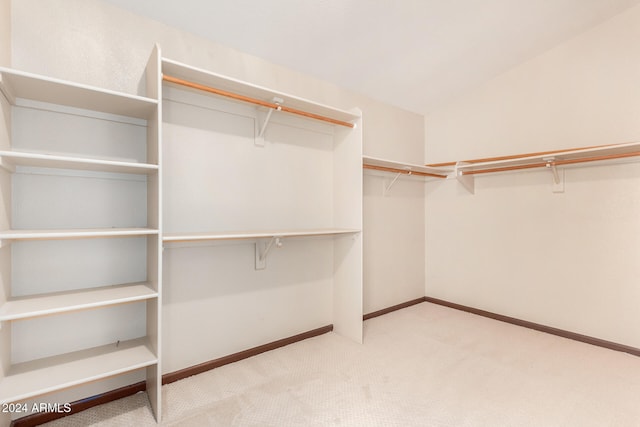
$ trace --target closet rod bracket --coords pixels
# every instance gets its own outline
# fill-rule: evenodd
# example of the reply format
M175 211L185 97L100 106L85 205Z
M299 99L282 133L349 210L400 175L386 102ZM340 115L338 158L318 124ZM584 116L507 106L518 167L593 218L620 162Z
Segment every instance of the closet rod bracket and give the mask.
M255 145L260 146L264 146L264 134L271 118L273 111L282 111L281 105L285 101L281 98L277 97L273 97L271 102L277 106L276 108L269 108L267 112L266 116L261 125L256 130L258 135L255 139ZM258 127L258 120L256 120L256 124Z
M267 257L269 253L273 247L282 247L281 237L277 236L272 236L268 243L263 242L265 241L256 242L255 247L255 270L262 270L266 268L266 263Z
M7 84L6 79L4 79L2 74L0 72L0 94L2 94L11 105L15 105L16 101L16 98L9 85Z
M0 157L0 167L10 173L14 173L17 171L16 170L15 166L5 161L3 157Z
M384 194L386 195L391 189L396 182L402 174L406 173L404 172L397 172L395 176L389 184L385 184L384 189ZM412 172L410 167L407 167L403 168L407 171L406 174L410 176L411 174L412 176Z
M546 168L550 169L553 175L553 179L555 184L559 184L559 176L557 168L555 162L555 157L546 157L542 159L546 162Z
M474 175L470 174L464 174L464 172L458 169L461 166L467 165L470 163L461 161L456 163L455 170L455 176L458 182L463 185L464 188L471 194L475 194L475 184Z
M553 190L551 190L555 193L560 193L564 192L564 169L558 169L555 161L555 157L551 156L552 157L545 157L542 159L546 162L545 167L551 171L553 175Z

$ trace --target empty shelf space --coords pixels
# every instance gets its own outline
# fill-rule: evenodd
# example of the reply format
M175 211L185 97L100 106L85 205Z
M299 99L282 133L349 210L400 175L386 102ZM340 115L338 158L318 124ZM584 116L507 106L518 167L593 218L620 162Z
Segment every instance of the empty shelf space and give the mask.
M110 286L67 292L63 292L33 296L12 298L0 307L0 321L16 320L80 310L133 302L155 298L159 295L148 283L134 283L130 284Z
M447 175L452 172L452 169L442 168L437 168L416 164L407 163L394 161L367 156L363 156L363 168L368 169L377 170L389 172L400 173L409 175L426 176L441 178L446 178Z
M354 229L307 229L303 230L286 230L264 231L231 232L221 233L208 232L186 233L166 233L163 237L163 242L178 242L195 241L220 240L262 239L262 238L285 237L325 236L328 235L354 234L360 232L360 230Z
M158 234L158 230L146 228L96 228L92 229L62 229L40 230L10 230L0 231L0 240L43 240L66 239L98 238L115 237L131 237Z
M158 172L158 165L130 162L125 162L106 160L84 158L69 156L52 155L17 151L0 151L0 156L3 165L14 166L24 166L83 170L118 173L139 174L151 174Z
M13 104L16 98L20 98L62 105L113 114L146 119L157 109L158 101L149 98L117 92L109 90L37 75L21 71L0 67L0 88Z
M0 403L6 403L18 401L38 396L47 393L105 378L153 365L157 363L157 357L149 346L146 338L135 339L51 357L22 363L11 366L7 376L0 381Z

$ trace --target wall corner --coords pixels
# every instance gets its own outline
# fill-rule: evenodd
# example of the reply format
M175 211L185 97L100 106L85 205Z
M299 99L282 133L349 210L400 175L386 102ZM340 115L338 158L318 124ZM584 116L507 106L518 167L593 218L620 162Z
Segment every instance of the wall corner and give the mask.
M0 0L0 66L10 67L11 63L11 0Z

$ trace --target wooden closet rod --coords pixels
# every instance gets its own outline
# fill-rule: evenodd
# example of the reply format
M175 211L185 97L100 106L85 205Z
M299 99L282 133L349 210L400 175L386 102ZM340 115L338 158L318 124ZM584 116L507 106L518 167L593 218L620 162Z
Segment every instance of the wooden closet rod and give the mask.
M443 179L447 177L446 175L442 175L433 173L422 172L388 167L378 166L363 164L363 168L366 169L376 170L388 172L400 173L408 175L425 176L434 177Z
M354 128L355 124L308 112L270 102L264 101L254 98L215 88L203 85L167 75L163 75L163 80L169 82L226 97L245 102L252 103L257 105L298 115L330 123L347 127Z
M630 153L626 153L606 155L583 158L550 161L548 162L543 162L521 165L509 166L469 171L462 171L463 175L469 175L486 173L501 172L505 171L526 169L542 167L546 167L548 164L558 166L581 163L591 162L595 161L608 160L640 156L640 152L632 152Z
M474 159L468 160L463 160L464 163L479 163L497 161L506 160L510 160L522 158L546 155L555 154L564 152L575 151L586 149L590 149L607 147L610 146L618 144L606 144L608 145L603 145L584 147L569 149L556 150L548 151L527 153L494 157ZM434 167L441 167L454 166L458 163L454 161L455 162L449 162L433 164L428 164L425 166Z

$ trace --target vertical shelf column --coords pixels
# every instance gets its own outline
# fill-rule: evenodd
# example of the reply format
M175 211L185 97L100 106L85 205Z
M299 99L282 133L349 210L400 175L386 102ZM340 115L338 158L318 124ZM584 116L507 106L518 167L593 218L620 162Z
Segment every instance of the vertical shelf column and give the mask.
M146 321L147 335L157 358L157 363L146 368L146 380L148 397L157 422L161 423L162 407L161 408L162 398L161 388L162 384L161 343L162 281L162 221L161 217L162 195L162 183L161 172L162 168L161 139L162 109L162 91L161 58L160 47L156 44L146 67L146 96L158 100L158 107L147 123L147 163L158 164L158 173L148 175L147 188L147 226L158 230L158 235L148 237L147 244L147 280L158 293L158 298L148 301L146 311L147 317Z
M86 397L109 385L87 386L109 377L125 374L120 382L146 380L150 403L159 422L161 411L160 323L161 300L160 174L160 52L156 46L146 67L147 96L131 95L5 68L0 69L0 149L3 163L0 168L0 234L7 239L0 244L0 305L5 315L0 325L0 398L1 402L15 402L48 394L47 400L57 399L53 393L65 388L80 386L69 395ZM61 325L77 328L74 338L57 346L38 346L39 339ZM68 290L70 296L48 308L55 317L51 321L39 319L42 303L50 304L54 293ZM29 300L25 316L14 318L6 314L23 295ZM145 288L143 298L132 298L137 288L137 281ZM82 301L83 312L77 312L74 302L79 296ZM43 169L42 173L31 174L29 168ZM106 322L97 310L111 317ZM63 239L49 246L45 241ZM30 241L12 243L16 238Z
M333 324L335 332L359 343L363 341L363 288L362 232L334 238ZM363 181L361 168L362 162L362 119L360 110L353 110L354 113L360 116L354 129L335 126L334 137L334 175L333 179L334 209L334 223L336 227L362 230L362 195Z
M11 228L11 173L0 165L0 230L7 230ZM5 242L0 241L0 306L6 302L11 294L11 246ZM0 382L7 376L11 363L11 322L0 322ZM0 90L0 150L10 150L11 120L11 105ZM10 413L0 413L0 425L8 425L10 421ZM3 4L11 2L0 2L1 7L10 7Z

